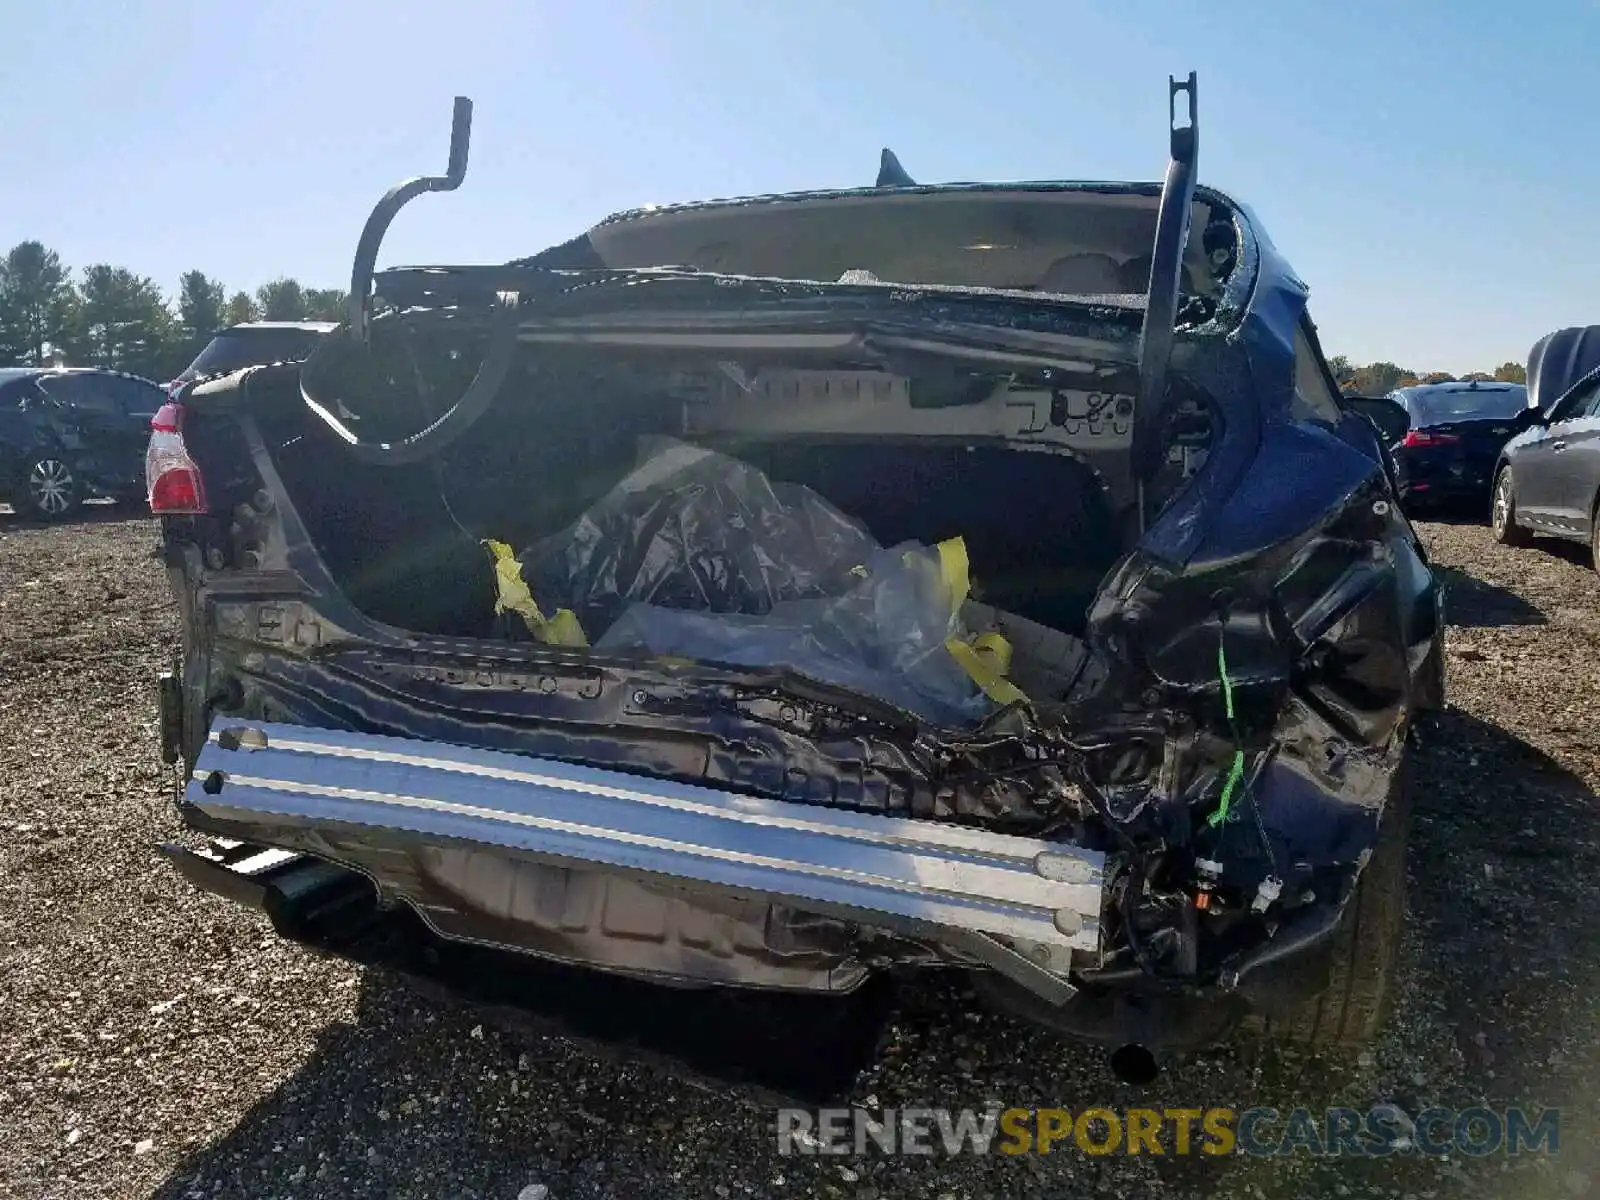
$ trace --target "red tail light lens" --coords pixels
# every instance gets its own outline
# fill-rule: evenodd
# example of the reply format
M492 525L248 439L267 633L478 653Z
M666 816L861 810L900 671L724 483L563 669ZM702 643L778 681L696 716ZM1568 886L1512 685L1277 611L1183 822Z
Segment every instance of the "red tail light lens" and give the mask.
M207 511L204 481L198 466L189 455L183 436L184 407L180 404L169 401L159 409L151 421L151 435L146 458L147 493L152 513L169 515L198 515Z
M1409 430L1402 440L1402 445L1406 447L1430 447L1448 445L1459 443L1461 439L1456 434L1434 433L1423 430Z
M203 481L197 469L180 467L167 469L150 486L149 502L153 513L175 515L188 514L193 515L206 513L206 503Z

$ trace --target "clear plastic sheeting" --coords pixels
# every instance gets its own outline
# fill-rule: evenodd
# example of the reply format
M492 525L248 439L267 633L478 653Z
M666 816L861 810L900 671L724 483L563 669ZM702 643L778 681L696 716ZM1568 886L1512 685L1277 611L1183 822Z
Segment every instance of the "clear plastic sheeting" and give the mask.
M656 439L654 453L568 528L522 555L523 575L539 604L548 609L570 608L591 637L608 629L633 603L712 613L766 615L779 603L842 595L857 579L851 573L879 549L866 529L805 487L772 483L761 471L730 457L665 439Z
M969 591L965 548L958 538L934 548L915 544L883 549L864 528L806 487L771 482L761 471L726 455L668 442L564 532L522 555L523 576L544 611L572 610L598 652L633 652L751 667L779 667L880 698L940 725L973 724L1019 694L1004 678L1010 649L993 637L970 640L960 616Z
M644 604L633 605L595 644L597 650L642 650L657 656L688 658L755 667L787 667L814 679L873 695L942 725L968 724L993 711L995 705L949 651L946 643L956 636L948 599L942 593L936 570L927 571L929 550L920 548L906 552L878 550L855 587L835 598L780 602L762 616L685 611Z

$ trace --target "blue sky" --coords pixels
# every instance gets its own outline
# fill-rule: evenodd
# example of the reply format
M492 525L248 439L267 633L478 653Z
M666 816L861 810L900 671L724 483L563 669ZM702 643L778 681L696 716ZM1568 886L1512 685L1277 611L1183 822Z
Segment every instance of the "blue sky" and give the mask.
M1553 0L1523 7L1483 0L1257 4L982 0L482 0L278 0L260 5L154 0L118 9L102 0L0 1L6 65L0 80L0 244L38 237L76 267L103 260L135 268L169 289L193 266L238 289L287 273L311 284L342 285L365 213L393 181L443 169L451 95L476 100L472 168L460 193L420 200L397 219L380 262L499 261L566 239L609 211L645 203L872 182L880 146L891 145L919 181L1158 177L1164 168L1165 76L1200 71L1201 179L1247 200L1312 289L1312 309L1329 352L1458 372L1523 358L1535 338L1564 324L1600 322L1600 167L1593 102L1600 32L1597 0Z

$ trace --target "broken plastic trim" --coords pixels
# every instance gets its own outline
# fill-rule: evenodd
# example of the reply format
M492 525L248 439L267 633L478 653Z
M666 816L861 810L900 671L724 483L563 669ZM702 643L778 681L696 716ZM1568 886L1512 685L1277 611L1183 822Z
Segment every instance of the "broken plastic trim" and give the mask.
M1132 429L1132 455L1135 478L1142 481L1151 477L1158 464L1160 422L1174 340L1184 251L1186 247L1195 190L1198 143L1197 76L1192 70L1184 82L1169 76L1170 156L1160 200L1145 313L1139 341L1139 388ZM1181 91L1187 98L1187 124L1179 125L1177 98Z

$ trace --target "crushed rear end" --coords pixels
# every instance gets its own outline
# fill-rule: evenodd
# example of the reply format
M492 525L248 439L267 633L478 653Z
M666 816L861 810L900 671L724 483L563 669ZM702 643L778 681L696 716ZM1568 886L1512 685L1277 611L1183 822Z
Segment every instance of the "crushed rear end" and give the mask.
M763 1025L785 1004L839 1033L844 1010L879 1016L882 984L932 970L970 971L984 997L1077 1037L1160 1049L1215 1041L1247 1015L1290 1016L1327 986L1328 954L1393 806L1408 726L1440 697L1437 595L1370 422L1340 408L1295 281L1242 208L1192 183L1193 143L1178 130L1167 185L898 186L633 215L530 261L382 273L375 316L365 275L397 202L381 208L358 256L350 335L331 337L303 368L280 365L197 382L159 418L150 467L184 631L183 664L162 686L166 754L184 767L183 819L217 843L167 851L197 885L264 907L286 934L351 957L431 976L472 997L530 1011L569 993L568 1025L693 1064L737 1042L724 1008L736 1000ZM1144 272L1146 293L1068 294L1017 276L1059 228L1119 269ZM964 239L862 257L909 221ZM629 995L630 1020L597 1017L597 979ZM691 999L727 1032L689 1038ZM638 988L659 999L671 1020L639 1017ZM1010 237L1029 252L970 266ZM814 264L762 260L782 245Z

